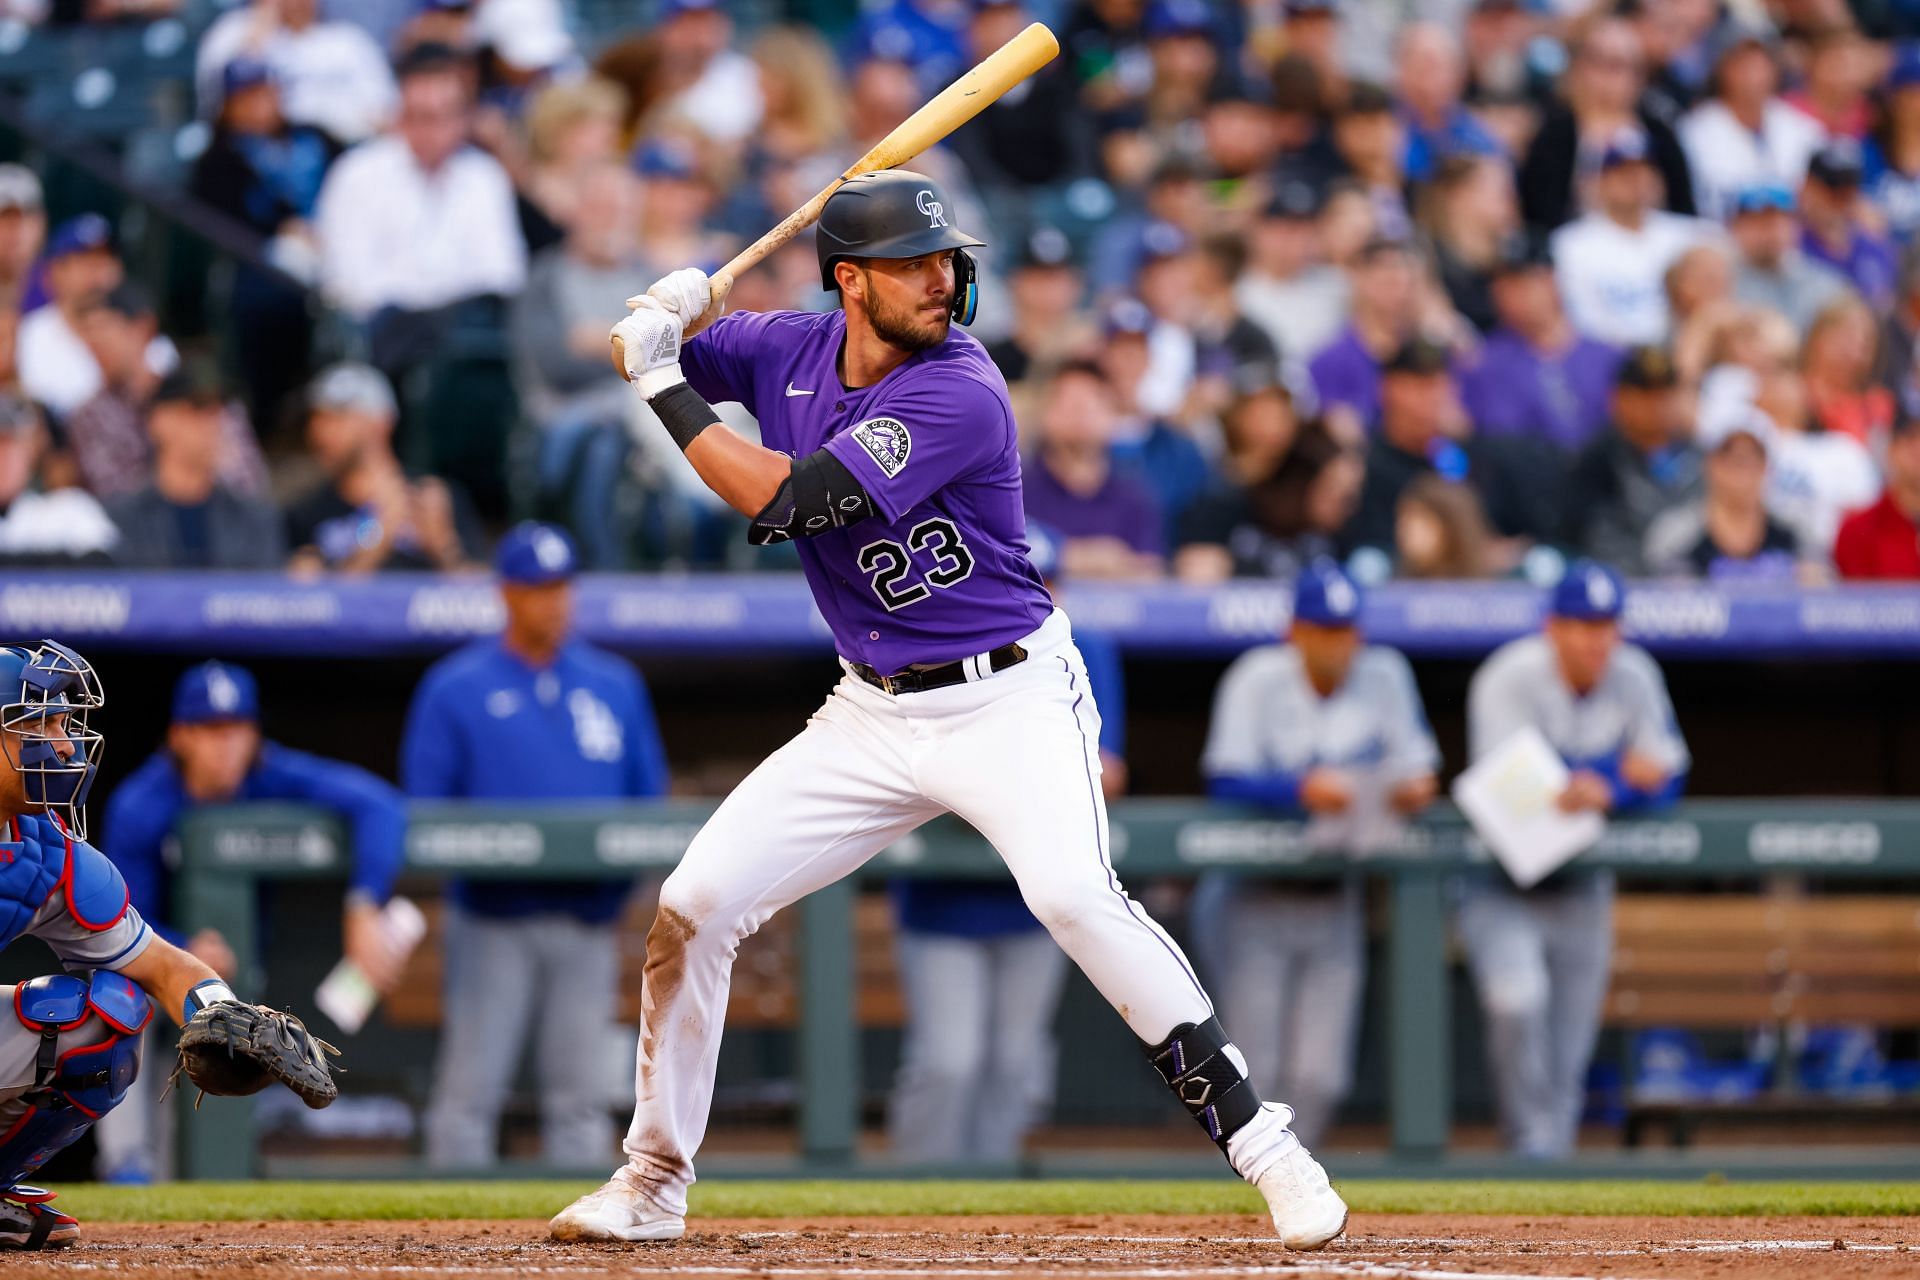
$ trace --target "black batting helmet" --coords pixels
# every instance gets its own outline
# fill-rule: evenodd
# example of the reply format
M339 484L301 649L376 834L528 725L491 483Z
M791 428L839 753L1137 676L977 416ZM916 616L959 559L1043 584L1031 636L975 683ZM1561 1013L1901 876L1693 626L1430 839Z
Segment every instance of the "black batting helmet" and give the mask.
M951 203L934 179L912 170L890 169L860 174L837 189L824 206L816 227L816 244L824 289L835 290L834 267L840 260L858 258L909 258L945 250L955 250L955 296L952 317L964 325L972 320L978 302L974 263L966 249L984 247L984 243L951 226Z

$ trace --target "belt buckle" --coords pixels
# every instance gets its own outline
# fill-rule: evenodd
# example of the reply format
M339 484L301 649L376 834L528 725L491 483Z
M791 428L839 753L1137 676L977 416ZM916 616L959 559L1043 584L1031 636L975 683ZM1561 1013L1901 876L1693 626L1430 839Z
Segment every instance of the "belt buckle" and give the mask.
M884 692L891 696L897 696L894 686L893 677L889 675L880 674L878 677L880 686Z

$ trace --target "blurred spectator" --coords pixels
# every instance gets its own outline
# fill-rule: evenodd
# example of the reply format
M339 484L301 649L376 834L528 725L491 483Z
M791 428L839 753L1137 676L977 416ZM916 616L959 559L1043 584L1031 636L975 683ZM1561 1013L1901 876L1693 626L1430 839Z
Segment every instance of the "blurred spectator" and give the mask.
M525 274L525 246L516 218L512 187L497 160L465 143L473 111L470 67L446 49L429 46L416 49L400 66L400 108L394 132L361 144L342 156L325 178L316 210L316 228L321 250L321 281L330 297L354 318L371 324L377 363L401 363L380 358L382 347L397 351L418 342L418 317L475 296L516 294Z
M479 560L481 541L477 518L463 492L437 477L408 478L391 446L397 411L391 389L383 374L365 365L339 364L320 372L309 390L307 445L328 478L289 508L287 543L294 551L293 567L300 570L328 569L356 573L380 570L455 570Z
M1827 138L1824 127L1778 97L1781 70L1771 34L1736 22L1728 27L1715 59L1711 81L1713 96L1689 111L1679 124L1702 213L1711 218L1726 217L1741 191L1770 183L1795 190L1805 177L1809 160Z
M1348 49L1352 43L1343 29L1343 13L1339 0L1283 0L1285 19L1283 34L1289 52L1300 57L1318 72L1326 102L1337 102L1346 95L1348 79ZM1386 74L1390 68L1387 61L1389 46L1384 39L1379 48L1373 51L1373 60L1377 65L1375 74Z
M1897 254L1891 242L1878 230L1881 220L1862 198L1863 164L1860 146L1850 139L1839 139L1824 146L1812 157L1800 195L1800 212L1804 227L1800 244L1807 256L1838 271L1880 313L1890 308L1897 288Z
M146 408L146 427L152 450L151 478L143 489L115 500L108 512L122 535L115 562L133 568L200 569L279 569L285 558L281 515L271 504L235 494L220 483L228 412L218 384L210 372L183 365L160 382Z
M898 924L895 944L906 1014L899 1073L888 1109L889 1146L895 1159L921 1163L975 1162L1008 1165L1020 1160L1024 1138L1053 1099L1056 1046L1053 1029L1067 970L1066 956L1027 907L1012 881L916 878L897 879L890 887ZM1082 654L1086 684L1100 708L1099 789L1109 801L1126 791L1124 676L1118 646L1095 630ZM1030 559L1051 591L1059 588L1058 539L1041 526L1029 525Z
M1435 798L1439 756L1409 665L1398 652L1364 643L1359 626L1361 602L1357 587L1329 560L1310 565L1295 584L1287 645L1262 644L1237 657L1217 688L1202 766L1211 797L1255 806L1272 817L1306 819L1305 847L1346 861L1345 873L1329 881L1275 882L1216 875L1205 880L1195 897L1218 901L1214 911L1196 911L1199 930L1217 936L1219 1006L1255 1071L1250 1081L1265 1096L1288 1098L1296 1114L1290 1125L1303 1142L1319 1143L1351 1084L1365 981L1367 932L1364 883L1356 864L1395 842L1404 818L1425 808Z
M1536 51L1540 48L1538 19L1521 0L1479 0L1468 14L1462 32L1462 45L1468 68L1466 100L1478 109L1513 104L1535 106L1550 95L1552 87ZM1517 156L1526 150L1524 137L1516 147L1512 138L1501 135L1504 149ZM1489 121L1490 128L1499 136L1501 131ZM1554 46L1555 55L1564 57L1563 51Z
M1877 123L1863 150L1863 185L1875 209L1885 218L1889 232L1902 243L1909 242L1920 225L1920 45L1902 44L1896 53L1879 104Z
M1060 35L1063 58L1080 86L1081 99L1097 116L1119 112L1143 99L1152 78L1152 65L1146 50L1142 29L1147 0L1079 0L1069 7Z
M1437 174L1443 162L1457 155L1502 156L1501 144L1461 102L1466 82L1466 68L1459 42L1448 28L1435 22L1417 22L1401 27L1396 34L1394 83L1400 97L1407 145L1403 167L1408 182L1425 183Z
M43 277L49 300L22 317L17 338L17 364L24 391L62 417L99 391L102 381L101 368L79 333L78 317L85 303L119 284L124 277L123 265L113 249L111 226L98 214L82 214L61 224L50 239L46 253ZM150 358L163 367L173 352L172 343L157 336L150 345Z
M230 10L209 26L198 47L195 78L202 116L214 116L223 100L222 79L226 65L241 57L261 60L271 67L283 91L285 117L295 124L315 126L346 145L359 142L382 130L395 112L394 75L379 44L365 30L349 22L321 20L319 0L254 0L248 5Z
M247 55L228 61L222 72L223 96L211 142L195 164L189 188L196 198L250 229L258 238L256 251L295 278L311 280L317 268L317 247L310 223L326 172L340 152L339 144L317 127L290 124L282 115L279 88L267 64ZM312 340L312 321L305 293L244 261L236 266L231 302L236 361L248 384L248 401L257 420L273 421L283 398L303 381Z
M561 0L486 0L477 7L471 30L480 51L479 106L475 138L497 154L507 140L515 122L524 116L528 101L549 79L576 70L578 61Z
M1702 384L1700 418L1705 423L1722 413L1737 414L1750 402L1764 412L1778 430L1770 449L1768 506L1795 530L1808 555L1823 558L1829 554L1842 516L1872 502L1882 486L1873 456L1861 441L1845 434L1818 430L1811 419L1807 386L1788 327L1781 323L1762 330L1749 367L1715 369Z
M1062 541L1060 557L1063 574L1074 579L1137 579L1160 576L1165 550L1162 517L1151 491L1115 467L1110 454L1118 416L1114 391L1098 364L1068 361L1055 372L1046 389L1037 421L1040 431L1031 466L1025 470L1023 490L1028 517L1053 529Z
M1784 100L1816 123L1831 138L1861 141L1867 136L1874 113L1869 93L1878 71L1879 58L1850 17L1816 29L1808 41L1798 87L1784 95Z
M496 1162L500 1112L534 1026L544 1159L563 1168L607 1155L614 1143L604 1084L620 980L615 932L632 880L613 878L598 881L454 880L448 883L444 963L446 1014L426 1130L426 1158L436 1168L482 1168ZM401 747L401 785L414 798L558 804L655 798L668 791L667 765L646 687L631 665L574 637L574 550L561 530L528 521L508 531L495 558L505 622L501 635L476 641L430 667L414 694Z
M1665 273L1664 288L1669 305L1673 358L1683 382L1696 384L1709 365L1710 350L1724 327L1744 309L1733 300L1733 267L1727 244L1719 240L1697 245L1677 258Z
M1358 81L1352 86L1333 123L1332 139L1345 176L1366 194L1378 236L1405 241L1414 230L1406 199L1407 133L1390 94L1378 85Z
M1176 224L1154 221L1143 228L1134 279L1139 300L1152 319L1147 334L1149 362L1133 394L1142 412L1158 417L1173 418L1182 415L1196 374L1198 353L1193 328L1197 306L1196 293L1200 257L1195 241Z
M1111 389L1116 415L1110 456L1120 469L1151 492L1170 540L1180 515L1213 481L1210 466L1189 433L1143 401L1142 396L1150 390L1154 363L1153 343L1159 326L1143 303L1121 298L1107 308L1105 337L1096 360Z
M117 531L97 499L79 487L44 488L43 464L47 450L47 434L35 405L17 396L0 394L0 563L12 566L61 566L79 563L103 563L118 541Z
M1801 239L1793 192L1783 185L1768 183L1742 189L1730 199L1729 226L1737 253L1734 271L1734 296L1743 303L1774 310L1789 319L1796 332L1804 335L1817 313L1849 289L1846 279L1831 268L1811 258L1799 248Z
M1702 425L1704 492L1698 502L1670 510L1652 522L1647 531L1645 559L1650 573L1668 577L1792 581L1800 569L1801 553L1797 534L1767 511L1765 500L1770 445L1775 431L1764 414L1753 411L1741 417L1724 417Z
M1644 533L1663 513L1692 504L1702 488L1701 459L1681 404L1677 371L1671 357L1660 348L1642 347L1629 352L1617 371L1611 401L1611 425L1582 451L1573 464L1564 501L1565 518L1560 541L1574 552L1619 565L1629 576L1644 574Z
M1720 0L1627 0L1617 7L1620 15L1631 21L1641 41L1647 73L1640 101L1646 111L1654 117L1671 123L1706 92L1711 70L1711 34L1722 17Z
M1620 357L1616 348L1576 333L1562 306L1552 260L1544 244L1532 236L1518 234L1501 246L1492 279L1492 298L1500 324L1488 337L1478 357L1460 374L1461 399L1477 436L1530 436L1572 451L1581 448L1606 424L1607 398Z
M1349 320L1343 331L1328 345L1312 356L1309 367L1322 412L1346 414L1355 427L1370 428L1380 411L1381 364L1413 336L1417 318L1418 266L1412 251L1402 242L1380 238L1369 241L1347 271L1350 300Z
M1842 295L1823 309L1813 321L1801 350L1801 367L1811 419L1818 430L1852 437L1878 452L1892 428L1897 406L1892 392L1875 381L1880 333L1873 311L1855 295Z
M604 47L593 62L592 73L618 85L626 93L626 110L622 127L622 144L630 148L648 132L672 86L664 66L661 42L651 30L633 32Z
M572 221L585 174L624 155L621 135L626 106L626 93L613 82L595 75L548 84L531 98L524 118L525 172L516 183L523 233L527 233L531 253L555 244Z
M650 267L648 274L653 277L683 266L699 266L712 272L733 255L735 241L708 228L705 222L714 205L715 193L692 148L676 139L644 143L635 156L635 168L642 181L639 221L640 242Z
M1604 870L1561 869L1524 891L1495 869L1463 877L1457 925L1487 1024L1487 1059L1504 1136L1515 1153L1534 1159L1562 1159L1575 1150L1587 1076L1611 969L1613 876ZM1472 677L1468 697L1469 753L1475 761L1486 758L1527 728L1543 734L1572 774L1557 803L1564 812L1626 813L1657 810L1673 803L1691 763L1659 668L1645 651L1620 639L1625 586L1611 570L1584 559L1573 564L1552 592L1543 634L1512 640L1489 656Z
M1344 272L1327 261L1318 224L1323 204L1312 186L1301 180L1282 181L1263 213L1248 232L1248 262L1235 283L1235 295L1243 315L1262 328L1284 357L1300 361L1326 347L1338 334L1348 309L1348 284Z
M1371 548L1390 555L1395 544L1400 495L1416 477L1436 473L1448 481L1473 487L1498 531L1507 536L1537 536L1545 531L1543 511L1552 509L1561 480L1557 474L1536 472L1530 452L1508 447L1512 441L1468 439L1469 425L1458 402L1448 349L1428 339L1415 337L1394 354L1382 373L1380 418L1366 455L1365 478L1355 513L1341 534L1346 549Z
M627 424L633 396L624 379L608 363L608 316L620 316L625 300L649 274L638 253L639 181L622 165L606 163L581 175L567 241L533 259L526 288L514 303L512 329L523 407L540 427L539 487L544 501L562 506L582 542L584 562L592 569L616 569L620 549L616 535L615 495L630 452Z
M1920 409L1920 383L1916 382L1916 355L1920 353L1920 245L1910 241L1901 251L1899 291L1889 314L1884 317L1878 346L1879 358L1876 380L1891 390L1902 413Z
M1685 252L1717 233L1703 220L1655 209L1659 178L1650 159L1648 134L1631 130L1613 136L1600 156L1593 211L1554 232L1550 245L1565 305L1574 327L1590 338L1618 346L1662 343L1668 337L1669 317L1664 277L1670 266Z
M1336 535L1355 511L1363 476L1358 453L1341 449L1320 421L1301 411L1302 400L1311 405L1311 387L1297 366L1289 378L1278 370L1245 369L1222 419L1226 445L1225 480L1195 504L1182 520L1175 569L1183 580L1205 584L1234 576L1293 579L1314 557L1333 553Z
M1013 190L1059 186L1085 174L1093 151L1089 114L1079 105L1071 64L1064 58L1051 62L991 104L953 136L950 145L983 190ZM967 63L977 63L1017 34L1033 19L1020 0L981 0L973 5L967 33Z
M810 198L833 174L824 172L847 143L851 108L848 90L830 46L818 33L795 24L767 29L754 41L752 56L759 75L765 106L761 123L748 140L739 178L727 196L722 217L727 228L752 238Z
M47 225L41 184L36 174L22 164L0 164L0 309L13 310L22 304L46 237Z
M758 71L750 58L732 48L733 24L727 8L716 0L663 0L652 35L659 45L659 67L664 80L663 118L675 122L724 147L744 143L760 122L763 104Z
M79 331L103 373L102 388L66 418L64 443L78 467L81 484L105 502L131 494L147 484L152 447L143 419L161 382L177 366L178 356L159 334L151 298L131 280L84 304L79 314ZM216 465L220 485L245 498L258 498L268 491L268 471L257 440L244 413L224 407L221 417L221 436ZM154 358L159 350L165 353L164 361Z
M373 14L357 14L349 19L366 28L399 57L421 45L435 44L470 52L478 41L474 23L477 0L420 0L411 14L387 14L379 27L374 26ZM342 0L327 0L329 14L344 18ZM381 0L351 0L356 5L378 5Z
M1832 551L1835 566L1842 578L1920 580L1920 419L1908 416L1896 428L1886 450L1887 482L1878 502L1849 516L1841 525Z
M1150 246L1150 228L1168 226L1192 239L1206 233L1213 214L1204 171L1189 159L1176 156L1159 163L1147 178L1145 190L1138 198L1138 208L1126 208L1104 221L1097 233L1086 265L1091 285L1098 296L1107 297L1131 291L1144 256Z
M1180 153L1196 158L1205 136L1196 127L1204 114L1210 91L1232 72L1223 69L1220 35L1212 7L1204 0L1149 0L1142 27L1153 76L1136 111L1108 118L1105 143L1110 176L1121 186L1137 186L1139 173L1158 161ZM1145 162L1139 166L1121 159L1122 149L1136 150Z
M127 901L155 931L230 981L241 980L240 961L228 939L211 927L188 936L175 926L190 905L173 899L177 824L195 810L232 804L295 802L320 806L343 821L350 839L350 871L341 913L340 951L378 992L389 992L400 978L406 955L395 947L383 925L381 909L403 864L406 817L401 798L391 785L356 766L294 750L262 737L257 684L246 668L212 660L186 669L175 684L164 745L122 781L106 804L104 847L126 883ZM166 1168L165 1122L155 1124L157 1089L136 1089L125 1104L107 1115L99 1131L101 1174L106 1181L149 1181ZM301 907L310 911L320 893L311 891ZM243 976L257 983L258 971Z
M1550 231L1583 215L1596 213L1608 202L1604 193L1586 191L1605 167L1605 155L1623 135L1637 132L1645 138L1643 157L1657 179L1643 195L1645 209L1660 207L1675 215L1695 214L1695 179L1674 129L1643 102L1646 63L1640 37L1631 23L1604 18L1590 25L1574 46L1564 85L1565 102L1550 107L1528 150L1519 175L1520 202L1528 224Z
M1519 233L1520 223L1511 167L1501 158L1478 155L1454 156L1440 166L1432 192L1433 218L1427 219L1438 275L1454 308L1484 334L1498 323L1491 294L1491 282L1503 242Z
M1073 260L1071 240L1057 228L1045 226L1035 229L1022 244L1017 264L1008 281L1013 319L1011 330L1004 338L987 346L988 353L1009 384L1018 384L1039 375L1074 352L1089 347L1094 336L1079 309L1082 295L1082 276Z
M1396 578L1453 581L1480 579L1497 576L1493 533L1479 497L1472 489L1437 475L1419 475L1402 492L1395 514L1394 574Z

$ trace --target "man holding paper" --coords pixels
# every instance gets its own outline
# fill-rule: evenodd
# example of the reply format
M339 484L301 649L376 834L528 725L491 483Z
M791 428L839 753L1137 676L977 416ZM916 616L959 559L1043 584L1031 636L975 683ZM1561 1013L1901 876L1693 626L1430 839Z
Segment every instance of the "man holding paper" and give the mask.
M1217 692L1203 765L1213 797L1261 805L1278 816L1307 818L1306 842L1315 850L1360 858L1394 839L1402 820L1434 799L1438 752L1406 659L1395 650L1363 644L1359 623L1361 597L1353 584L1332 560L1310 563L1297 581L1288 644L1253 648L1231 664ZM1223 1017L1232 1022L1264 1095L1289 1099L1297 1111L1291 1127L1307 1143L1317 1142L1350 1084L1365 968L1364 887L1357 872L1329 881L1247 883L1230 876L1209 877L1198 895L1199 933L1213 936Z
M1509 838L1513 831L1533 830L1538 843L1553 841L1555 822L1576 831L1585 823L1589 842L1603 829L1595 818L1662 807L1678 796L1691 760L1660 671L1646 651L1619 636L1625 586L1612 570L1591 560L1578 560L1554 589L1543 633L1511 641L1491 655L1473 677L1469 693L1469 747L1474 763L1455 791L1501 864L1463 884L1458 924L1487 1023L1488 1052L1504 1131L1517 1153L1542 1159L1567 1156L1576 1145L1585 1071L1596 1040L1610 966L1613 881L1610 872L1543 865ZM1553 755L1539 768L1528 758L1543 739ZM1581 841L1558 841L1560 864L1578 853ZM1471 800L1476 777L1492 774L1476 806Z

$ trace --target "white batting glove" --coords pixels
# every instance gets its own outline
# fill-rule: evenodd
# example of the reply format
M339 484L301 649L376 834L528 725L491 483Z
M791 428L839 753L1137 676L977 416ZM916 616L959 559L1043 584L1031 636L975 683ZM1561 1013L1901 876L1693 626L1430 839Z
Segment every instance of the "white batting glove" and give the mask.
M679 361L683 322L681 318L666 311L659 301L648 295L635 299L633 312L612 327L611 339L615 361L629 381L648 399L685 380Z
M683 330L706 312L712 301L712 291L709 279L705 272L697 268L685 268L675 271L653 283L645 294L627 300L630 308L638 306L643 298L651 298L682 321Z

